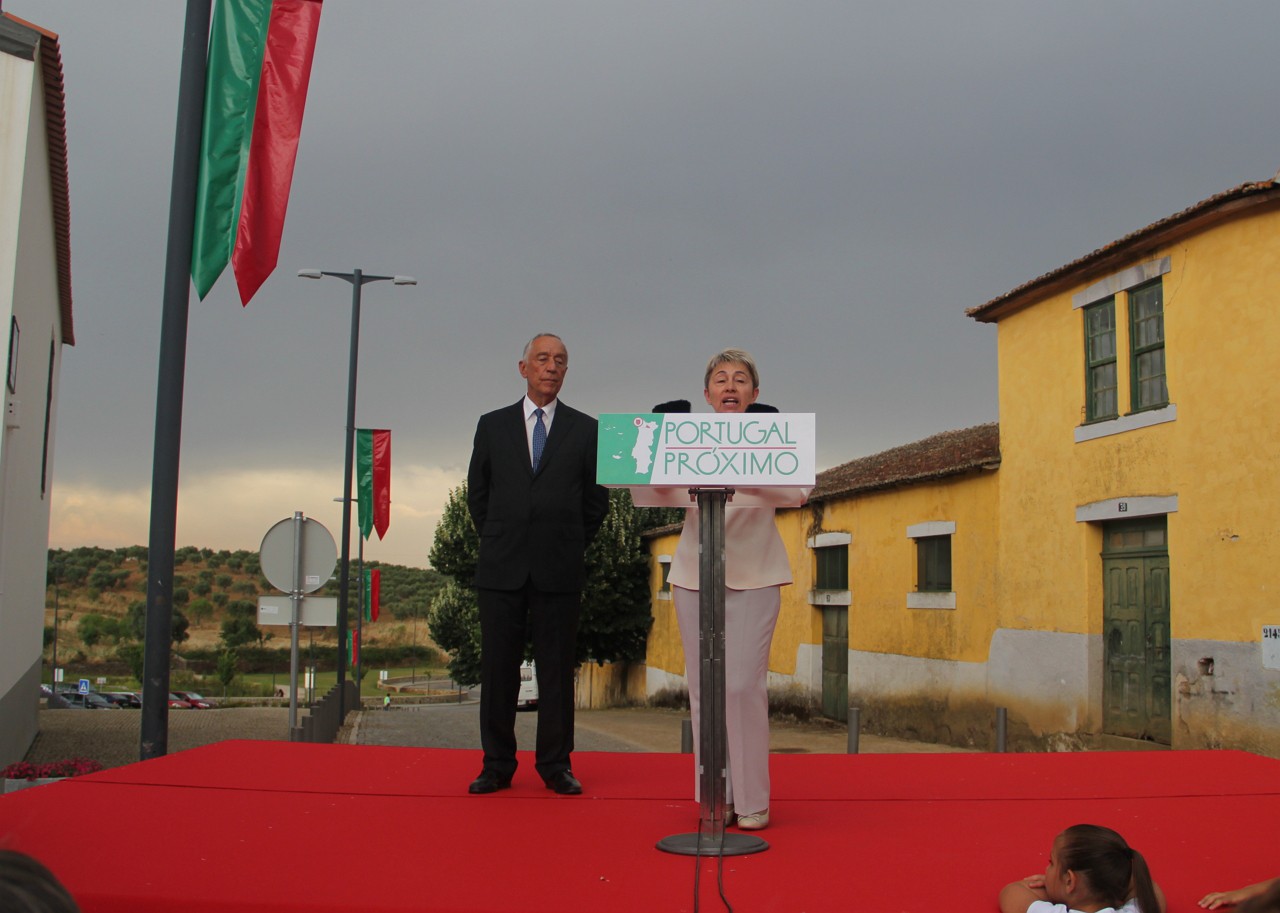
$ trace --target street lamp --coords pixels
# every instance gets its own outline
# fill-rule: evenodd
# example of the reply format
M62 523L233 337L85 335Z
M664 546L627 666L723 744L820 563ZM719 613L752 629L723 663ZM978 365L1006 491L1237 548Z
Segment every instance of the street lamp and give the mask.
M349 273L327 271L316 269L300 269L297 274L300 278L318 279L324 277L340 278L353 286L352 301L344 473L344 489L342 515L338 609L337 679L339 719L345 719L345 681L350 559L350 535L355 426L355 411L361 296L362 285L378 281L391 281L396 285L417 285L417 279L407 276L366 275L358 268Z

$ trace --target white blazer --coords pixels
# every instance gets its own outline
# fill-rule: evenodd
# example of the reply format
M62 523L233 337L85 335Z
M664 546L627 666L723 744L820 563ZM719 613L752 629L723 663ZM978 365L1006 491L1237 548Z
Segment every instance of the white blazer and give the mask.
M793 583L788 555L776 527L774 506L747 507L734 505L732 501L725 507L725 577L727 589L743 590L786 585ZM699 511L695 505L686 509L685 521L668 576L671 585L694 591L699 590ZM772 488L740 489L734 496L756 503L768 501L793 507L808 497L809 488Z

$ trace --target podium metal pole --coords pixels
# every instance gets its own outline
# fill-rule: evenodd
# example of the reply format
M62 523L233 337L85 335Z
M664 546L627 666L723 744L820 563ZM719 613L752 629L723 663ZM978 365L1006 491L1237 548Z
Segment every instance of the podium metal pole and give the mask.
M699 740L700 762L699 774L700 818L698 831L667 836L657 843L658 850L681 855L720 856L752 854L769 848L761 837L738 833L725 833L727 762L727 740L725 726L725 537L724 526L726 501L733 493L733 488L691 488L690 494L696 496L699 509L699 680L701 685Z

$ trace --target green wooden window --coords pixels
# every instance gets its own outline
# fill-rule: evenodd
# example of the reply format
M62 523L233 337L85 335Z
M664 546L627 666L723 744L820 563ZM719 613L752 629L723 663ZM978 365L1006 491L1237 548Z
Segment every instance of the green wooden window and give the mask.
M670 593L671 589L671 585L669 581L669 575L672 564L668 561L664 561L660 563L661 573L661 581L660 592L665 593Z
M848 544L841 544L816 548L815 553L817 564L816 589L845 591L849 589L848 564Z
M1132 400L1134 411L1165 406L1169 400L1166 381L1162 281L1158 279L1130 290L1129 295Z
M917 590L921 592L952 592L951 535L923 537L916 539L917 551Z
M1086 421L1092 421L1118 417L1116 332L1114 296L1084 309L1086 335Z

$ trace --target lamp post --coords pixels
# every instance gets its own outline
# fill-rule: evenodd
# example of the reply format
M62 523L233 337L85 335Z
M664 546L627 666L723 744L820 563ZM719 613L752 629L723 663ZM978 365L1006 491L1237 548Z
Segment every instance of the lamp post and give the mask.
M344 471L344 491L343 496L338 608L337 676L339 719L345 719L345 680L350 562L350 537L355 425L355 412L361 297L362 286L375 281L391 281L396 285L417 285L417 279L407 276L366 275L358 268L349 273L327 271L316 269L300 269L297 274L301 278L318 279L322 277L339 278L353 285L352 298Z

